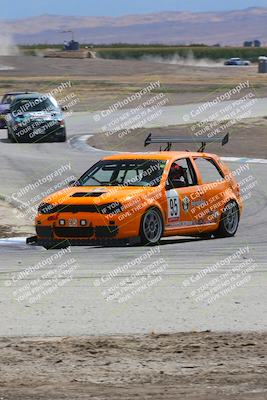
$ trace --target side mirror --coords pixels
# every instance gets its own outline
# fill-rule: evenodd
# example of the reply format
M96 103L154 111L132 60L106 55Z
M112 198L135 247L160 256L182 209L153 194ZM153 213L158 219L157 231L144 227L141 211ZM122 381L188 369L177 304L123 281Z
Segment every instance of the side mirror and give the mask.
M64 111L68 111L68 107L66 106L60 106L61 111L66 112Z
M77 183L77 181L75 180L73 180L69 182L68 185L69 187L78 186Z
M173 187L167 182L166 181L165 187L166 191L171 190Z

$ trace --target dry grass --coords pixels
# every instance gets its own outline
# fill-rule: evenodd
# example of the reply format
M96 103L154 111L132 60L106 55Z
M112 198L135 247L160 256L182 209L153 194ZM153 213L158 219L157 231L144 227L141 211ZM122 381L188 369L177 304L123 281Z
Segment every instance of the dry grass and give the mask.
M250 119L235 125L230 130L230 143L223 148L214 143L207 146L207 151L213 153L226 156L238 156L245 157L266 158L267 152L267 120L263 118L261 119ZM144 151L144 142L150 131L156 136L193 136L190 124L182 126L176 126L163 128L137 129L131 131L121 139L119 131L108 137L105 133L97 134L88 139L88 144L96 148L100 148L104 150L119 151ZM184 145L174 146L173 149L185 150L189 147L193 150L197 150L197 146ZM149 151L158 150L160 145L153 145L148 148ZM227 134L227 130L221 134Z
M73 84L72 90L81 100L75 110L91 110L102 109L107 104L112 104L115 100L123 98L130 94L139 90L150 82L161 81L162 90L170 97L170 104L181 104L199 102L211 95L222 93L236 86L239 82L249 80L250 85L259 97L266 95L266 89L267 85L266 76L262 74L258 74L256 66L245 68L235 68L217 67L213 68L175 65L141 61L89 59L80 60L64 59L52 59L36 57L22 57L0 57L0 64L14 66L15 70L5 71L0 71L0 92L25 89L40 91L45 91L56 86L62 81L71 80Z

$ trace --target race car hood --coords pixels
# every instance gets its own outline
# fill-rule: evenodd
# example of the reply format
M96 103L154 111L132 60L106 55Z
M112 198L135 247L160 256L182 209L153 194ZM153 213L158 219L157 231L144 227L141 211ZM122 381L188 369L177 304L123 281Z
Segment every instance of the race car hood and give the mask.
M47 197L43 199L43 203L54 204L61 204L65 205L74 204L74 205L89 204L101 205L106 203L117 202L123 203L129 201L134 198L143 196L146 194L153 194L153 192L157 191L159 187L128 187L108 186L98 187L92 186L94 187L72 187L66 188Z

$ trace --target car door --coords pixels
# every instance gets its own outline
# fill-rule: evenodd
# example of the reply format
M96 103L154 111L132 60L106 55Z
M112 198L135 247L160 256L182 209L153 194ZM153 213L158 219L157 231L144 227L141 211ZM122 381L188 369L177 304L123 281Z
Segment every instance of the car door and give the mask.
M173 233L176 231L183 229L188 230L199 224L198 216L205 204L205 196L201 192L198 180L198 176L196 172L191 157L178 159L172 163L166 183L166 190L167 206L165 228L166 232ZM172 175L172 169L175 169L175 165L182 169L182 173L180 172L181 177L175 181Z
M200 183L198 192L201 193L201 199L205 201L201 211L198 215L198 219L200 224L217 224L219 220L222 207L223 207L224 195L226 188L225 182L224 175L220 168L217 164L213 158L202 155L193 158L194 167L198 176L199 183Z

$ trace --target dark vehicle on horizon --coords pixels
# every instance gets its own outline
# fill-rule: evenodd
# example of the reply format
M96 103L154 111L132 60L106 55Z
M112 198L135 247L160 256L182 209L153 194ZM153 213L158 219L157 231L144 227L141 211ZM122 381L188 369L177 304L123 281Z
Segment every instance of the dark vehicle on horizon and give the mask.
M227 60L226 60L224 64L226 66L249 66L251 65L250 61L241 59L242 58L231 58Z
M20 95L34 93L32 92L25 91L22 91L18 92L12 92L4 94L0 103L0 129L4 129L7 127L6 122L6 116L9 112L10 108L10 105L15 98L16 96Z
M8 139L12 142L39 142L43 141L64 142L66 141L66 131L64 118L62 110L55 99L48 94L32 93L34 94L29 94L19 95L15 97L10 106L9 114L6 116L8 135Z

